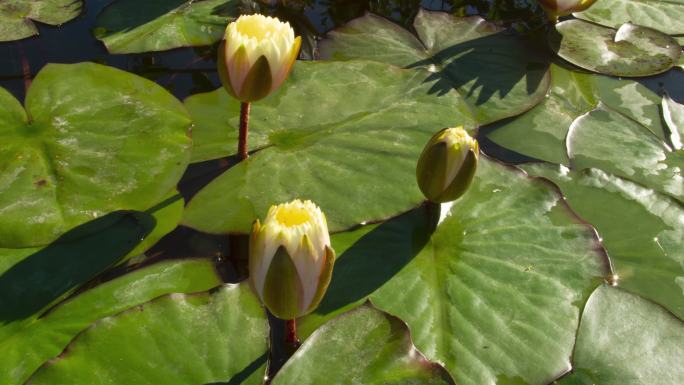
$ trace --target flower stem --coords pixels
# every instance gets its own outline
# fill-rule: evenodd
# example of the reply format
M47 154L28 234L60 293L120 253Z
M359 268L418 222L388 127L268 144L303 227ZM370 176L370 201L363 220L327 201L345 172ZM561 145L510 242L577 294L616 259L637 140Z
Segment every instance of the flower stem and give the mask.
M248 156L247 144L248 130L250 107L250 102L241 102L240 119L239 136L238 149L238 153L241 160L247 159L249 155Z
M299 345L300 342L297 333L296 319L286 320L286 341L287 345L296 349Z

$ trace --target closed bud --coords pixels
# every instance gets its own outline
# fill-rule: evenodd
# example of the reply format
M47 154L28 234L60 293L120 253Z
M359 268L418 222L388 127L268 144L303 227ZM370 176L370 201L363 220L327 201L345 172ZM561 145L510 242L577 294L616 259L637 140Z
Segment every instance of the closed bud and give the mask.
M471 183L476 171L479 153L479 146L477 141L473 138L461 127L443 129L433 136L425 147L418 161L416 172L419 187L425 196L431 201L437 203L452 201L458 198L467 190Z
M250 241L249 261L250 275L250 283L263 303L273 315L282 319L291 320L311 312L318 306L329 284L336 255L330 245L330 239L325 216L315 204L310 201L295 200L291 202L271 207L262 225L257 219L254 225Z
M295 37L293 30L287 22L281 22L276 18L256 14L240 16L236 21L229 24L226 29L224 41L219 48L218 61L218 72L224 88L234 97L242 102L251 102L264 98L279 87L287 78L296 59L301 45L301 37Z
M544 8L549 15L551 19L556 19L560 16L564 16L576 12L580 12L587 9L597 1L595 0L538 0L539 4Z

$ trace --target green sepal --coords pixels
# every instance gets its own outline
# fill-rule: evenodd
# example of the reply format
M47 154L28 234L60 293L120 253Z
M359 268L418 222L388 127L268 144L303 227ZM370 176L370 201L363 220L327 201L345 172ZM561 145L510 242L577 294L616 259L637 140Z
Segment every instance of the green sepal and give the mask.
M218 62L217 64L219 77L222 84L224 88L233 98L239 99L235 91L232 86L229 76L226 62L225 53L225 40L220 45L218 51ZM239 47L238 51L242 50L243 54L247 55L243 47Z
M273 315L281 319L288 320L297 318L299 311L299 304L303 296L303 288L295 266L285 248L281 245L276 252L270 265L265 280L263 291L263 300L264 304Z
M265 56L260 56L251 68L242 86L240 93L240 99L244 102L253 102L262 99L270 94L272 85L272 77L269 63Z
M439 203L449 202L457 199L465 193L470 186L477 169L478 155L475 151L469 150L464 160L462 165L457 174L452 181L447 187L445 191L432 202Z
M311 303L306 311L306 315L317 308L326 292L328 287L331 280L333 268L336 259L336 255L334 250L330 247L326 246L325 250L323 267L319 278L317 290L315 295Z
M443 142L429 143L421 155L418 162L416 170L416 175L418 184L421 191L430 201L437 202L437 200L443 192L443 186L446 176L447 144Z

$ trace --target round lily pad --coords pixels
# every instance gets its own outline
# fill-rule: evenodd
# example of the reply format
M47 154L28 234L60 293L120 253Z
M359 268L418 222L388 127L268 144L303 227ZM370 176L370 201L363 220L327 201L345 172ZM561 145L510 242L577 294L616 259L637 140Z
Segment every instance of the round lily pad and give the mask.
M35 21L51 25L60 25L73 19L81 13L83 6L83 0L0 0L0 42L18 40L39 34L34 22Z
M153 82L119 70L91 63L70 65L49 64L38 74L27 94L25 110L6 90L0 89L0 139L4 145L0 149L0 210L3 219L0 223L0 247L13 248L46 245L70 229L116 210L146 210L162 201L175 186L189 162L191 142L188 133L191 122L181 103L165 90Z
M684 1L680 0L599 0L585 11L573 14L575 17L613 28L618 28L623 24L629 22L659 30L665 33L673 35L678 34L684 34Z
M600 26L580 20L569 20L557 24L555 30L551 36L552 43L558 55L569 62L585 69L604 74L616 76L631 77L649 76L665 72L677 64L682 53L682 49L675 39L663 33L653 29L629 23L621 25L617 30Z

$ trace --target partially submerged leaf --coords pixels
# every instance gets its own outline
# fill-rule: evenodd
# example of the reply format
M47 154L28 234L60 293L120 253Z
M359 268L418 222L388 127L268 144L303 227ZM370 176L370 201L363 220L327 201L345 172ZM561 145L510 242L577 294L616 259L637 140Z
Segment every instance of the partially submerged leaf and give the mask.
M83 6L83 0L0 0L0 42L23 39L38 34L38 30L33 21L57 26L73 19L81 13Z

